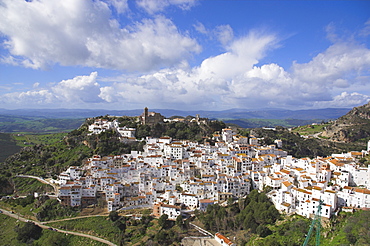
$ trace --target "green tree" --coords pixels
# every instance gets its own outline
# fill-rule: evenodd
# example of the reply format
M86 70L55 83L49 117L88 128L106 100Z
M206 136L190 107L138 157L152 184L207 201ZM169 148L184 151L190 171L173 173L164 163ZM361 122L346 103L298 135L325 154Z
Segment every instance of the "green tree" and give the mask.
M260 235L261 237L265 237L271 234L272 232L267 226L260 224L256 229L256 233Z
M176 220L176 225L180 228L182 229L183 227L183 220L181 215L177 217Z
M28 204L32 204L34 201L34 196L32 195L28 195L28 196L22 199L19 199L19 202L22 207L24 207L28 205Z
M109 214L109 219L114 222L115 221L119 219L120 217L117 211L111 211Z
M158 220L159 227L160 225L162 229L163 227L164 229L168 227L169 222L168 220L168 216L167 214L163 214L163 216L162 214Z
M36 240L40 238L42 233L42 228L35 224L31 222L27 222L21 227L17 227L15 230L17 234L17 240L24 243L27 243L31 241Z

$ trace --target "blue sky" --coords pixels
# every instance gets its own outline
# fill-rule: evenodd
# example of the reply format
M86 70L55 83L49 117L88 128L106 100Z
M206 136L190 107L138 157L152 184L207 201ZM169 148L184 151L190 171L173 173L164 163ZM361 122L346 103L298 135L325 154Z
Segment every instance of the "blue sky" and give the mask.
M0 107L9 109L24 108L80 108L123 109L154 108L188 110L221 110L233 108L257 109L268 108L302 109L336 107L352 107L366 104L370 99L370 1L299 1L187 0L97 0L93 1L81 0L0 0Z

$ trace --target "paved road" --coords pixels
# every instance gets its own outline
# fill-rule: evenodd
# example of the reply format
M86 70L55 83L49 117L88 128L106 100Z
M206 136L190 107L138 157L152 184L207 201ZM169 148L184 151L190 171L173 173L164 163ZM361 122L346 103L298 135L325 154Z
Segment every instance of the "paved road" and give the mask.
M44 224L37 221L29 220L16 213L12 213L9 211L2 209L0 209L0 212L1 210L3 214L14 218L24 222L32 222L44 229L52 229L57 232L69 234L71 234L84 237L89 238L93 240L101 242L111 246L117 246L117 245L107 240L94 236L77 232L62 230L54 228L44 225Z

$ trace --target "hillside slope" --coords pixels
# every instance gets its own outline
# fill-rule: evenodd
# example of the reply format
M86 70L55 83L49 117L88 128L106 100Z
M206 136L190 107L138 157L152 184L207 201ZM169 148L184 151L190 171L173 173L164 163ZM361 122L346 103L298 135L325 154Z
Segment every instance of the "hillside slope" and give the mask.
M349 143L349 142L366 141L370 138L370 102L365 105L353 108L350 112L339 118L331 125L326 128L324 132L320 136L328 138L333 141L337 141Z

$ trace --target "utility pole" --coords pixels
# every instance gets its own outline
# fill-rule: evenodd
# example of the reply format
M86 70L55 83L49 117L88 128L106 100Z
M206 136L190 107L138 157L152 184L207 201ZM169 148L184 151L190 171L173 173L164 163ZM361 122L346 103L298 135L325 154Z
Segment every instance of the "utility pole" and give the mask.
M321 220L321 211L323 203L323 202L320 198L319 203L319 204L313 220L310 226L310 228L303 245L304 246L308 245L308 243L314 228L316 227L316 246L319 246L320 244L320 238Z

